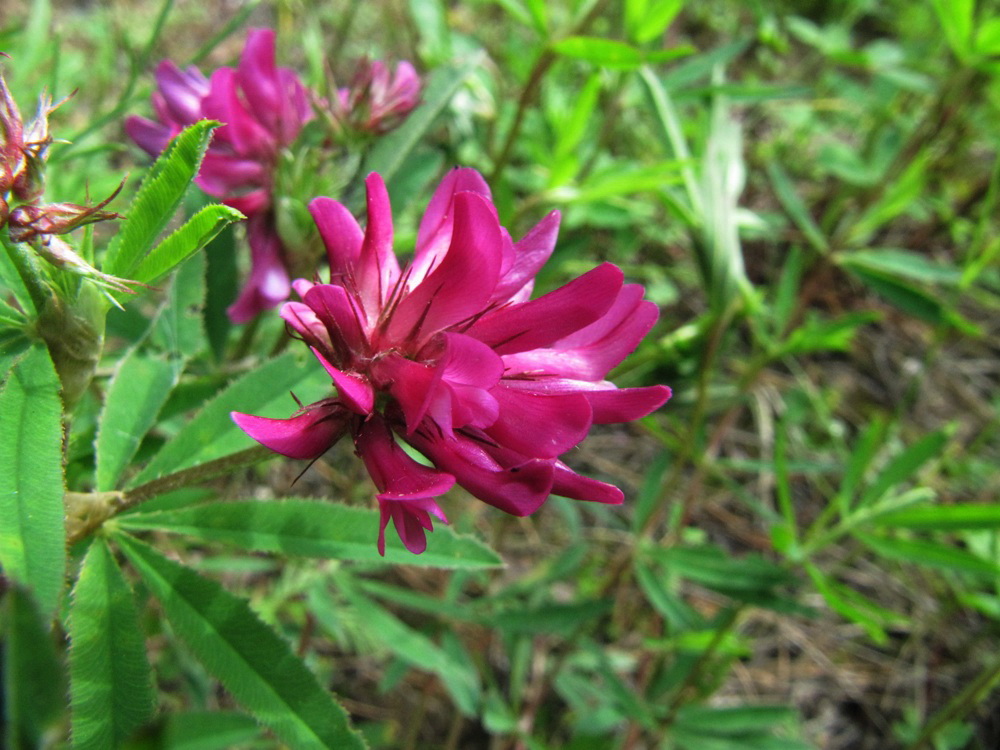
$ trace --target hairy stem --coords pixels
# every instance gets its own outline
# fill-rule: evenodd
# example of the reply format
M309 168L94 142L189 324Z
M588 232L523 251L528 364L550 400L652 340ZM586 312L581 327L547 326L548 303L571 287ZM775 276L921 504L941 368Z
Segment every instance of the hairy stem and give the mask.
M206 481L258 463L276 454L261 445L254 447L152 480L130 490L96 493L66 493L65 498L67 522L67 544L71 545L95 531L109 519L146 501L162 494Z

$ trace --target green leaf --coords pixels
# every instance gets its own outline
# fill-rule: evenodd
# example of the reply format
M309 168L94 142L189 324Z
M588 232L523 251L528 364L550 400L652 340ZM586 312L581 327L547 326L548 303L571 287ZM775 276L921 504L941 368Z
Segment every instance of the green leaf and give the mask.
M978 54L984 56L995 56L1000 54L1000 15L985 19L979 24L976 33L975 49Z
M95 538L84 560L74 591L70 611L70 667L73 749L78 750L117 747L151 716L155 703L151 673L131 591L104 540Z
M136 280L145 283L153 283L212 241L225 227L232 223L246 218L240 211L221 204L210 204L199 211L181 227L167 237L155 247L142 260L131 276Z
M115 535L116 540L152 594L158 599L173 630L212 675L252 714L292 747L344 749L365 747L363 740L350 729L346 712L320 685L315 677L277 634L258 619L246 602L233 596L219 585L168 559L151 547L125 535Z
M123 278L130 278L157 238L164 230L178 208L189 186L199 171L202 160L211 140L212 132L220 123L204 119L188 127L176 136L152 166L143 181L135 198L128 209L119 231L110 243L102 271Z
M386 183L390 183L393 177L403 164L409 154L446 108L461 85L480 61L479 55L460 64L439 67L430 75L422 97L422 104L412 112L404 123L392 133L378 141L367 158L365 166L366 172L378 172Z
M886 426L884 421L875 419L865 427L861 435L857 438L835 500L842 515L846 515L850 509L856 490L860 485L870 465L885 440Z
M626 4L626 20L630 36L639 44L645 44L664 34L666 30L683 7L685 0L643 0L639 2L632 0Z
M640 192L661 190L666 185L680 181L680 163L673 161L664 161L648 165L638 165L625 163L617 164L590 175L585 182L577 188L562 188L552 191L552 198L559 201L577 203L600 201L623 195L633 195Z
M237 297L237 277L236 248L234 226L229 224L206 248L205 257L206 264L205 285L213 292L205 297L204 316L204 328L216 361L220 362L224 361L229 334L233 327L227 312L228 307Z
M750 554L737 558L728 556L722 549L708 545L697 547L683 547L663 548L650 546L645 550L648 557L662 564L668 571L735 598L749 601L755 597L771 595L775 588L793 583L795 579L788 571L758 555Z
M885 514L873 520L876 525L917 530L940 531L958 530L995 529L1000 528L1000 505L992 504L953 504L909 508Z
M28 322L24 315L18 310L10 305L2 299L0 299L0 327L4 327L23 328Z
M826 253L829 249L829 244L824 234L815 221L805 203L798 194L791 180L777 161L770 161L767 166L767 170L772 186L779 201L792 220L812 247L820 253Z
M480 617L482 623L509 633L537 634L546 633L558 634L566 637L570 636L589 621L605 615L612 609L611 599L599 599L566 604L548 604L535 607L526 607L521 605Z
M858 506L865 507L875 504L891 489L904 482L912 480L920 469L929 461L940 454L948 441L948 433L943 429L925 436L917 442L909 446L900 454L891 460L862 494Z
M229 415L232 410L250 413L275 412L284 417L292 412L288 391L321 368L307 367L295 353L289 353L264 363L231 384L211 401L169 441L130 484L134 486L172 472L230 454L253 445L251 439L235 426Z
M96 490L103 491L114 489L133 456L142 439L155 422L157 415L177 382L180 372L180 364L132 350L120 362L108 387L99 423L96 445Z
M379 557L376 545L379 523L379 511L325 502L293 499L276 502L243 501L211 503L154 513L137 513L121 517L115 522L123 528L138 530L157 530L188 535L202 540L229 543L246 549L300 556L371 562L402 563L418 566L463 569L481 569L501 566L502 562L495 552L474 538L455 534L446 526L438 525L428 537L428 547L421 556L410 553L391 529L386 532L386 557Z
M974 20L974 0L932 0L932 4L937 14L947 40L956 56L961 60L966 60L972 54L972 48Z
M202 326L202 312L206 295L206 280L205 276L206 260L205 255L196 255L183 264L172 279L163 304L153 324L149 337L151 344L175 359L182 360L195 358L205 347L205 338Z
M25 284L11 255L17 251L8 244L7 233L3 232L0 238L0 283L0 289L7 288L21 308L30 314L36 312L39 308L31 292Z
M242 747L261 736L261 728L251 717L235 712L196 712L192 711L172 715L168 718L164 739L163 750L219 750L219 748Z
M866 285L890 303L904 312L933 325L940 325L954 320L957 316L946 308L938 298L915 286L902 280L879 273L874 273L864 268L848 266L852 273Z
M953 265L943 265L932 261L923 254L907 250L888 248L860 250L838 255L838 263L853 268L867 270L880 275L886 275L925 283L957 286L961 279L962 271Z
M4 594L0 609L3 626L1 684L4 702L0 730L0 745L11 750L31 750L45 746L43 739L51 725L59 718L64 705L65 679L47 623L48 617L42 618L32 597L15 585L10 587Z
M680 597L675 595L664 585L651 568L636 559L635 564L636 579L648 602L662 615L672 631L695 629L700 623L700 616Z
M641 66L646 61L642 51L624 42L604 38L580 36L574 36L563 39L552 45L553 51L566 57L582 60L609 68L623 70L633 70Z
M807 562L804 567L813 584L832 610L863 628L871 639L881 646L889 642L884 627L890 624L906 624L906 618L897 613L882 607L863 595L828 577L813 564Z
M793 708L781 706L754 706L714 707L690 705L679 710L676 722L672 729L671 738L682 750L812 750L812 746L801 740L780 735L775 732L796 723L797 715Z
M935 541L893 538L855 532L855 536L873 550L883 557L917 565L957 571L971 574L994 580L1000 575L1000 567L995 562L987 560L967 551Z
M43 615L50 619L55 611L62 592L66 560L63 497L62 435L60 383L45 348L35 346L12 369L0 393L0 517L0 567L9 578L25 585L36 597Z
M447 688L461 712L467 716L474 716L481 699L481 690L476 672L469 662L459 662L423 634L405 624L380 605L363 595L351 585L344 585L346 578L337 584L354 609L356 614L365 625L366 633L405 663L437 675Z

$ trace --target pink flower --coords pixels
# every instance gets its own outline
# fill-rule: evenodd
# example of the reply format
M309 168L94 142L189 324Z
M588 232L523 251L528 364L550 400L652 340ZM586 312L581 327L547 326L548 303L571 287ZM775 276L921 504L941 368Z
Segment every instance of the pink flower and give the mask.
M287 299L291 291L284 250L277 232L272 193L277 162L281 150L293 142L312 114L307 91L292 69L275 67L275 36L272 30L258 29L250 31L237 68L217 68L208 79L195 66L182 70L167 59L158 65L155 76L159 88L151 96L157 121L134 116L126 118L125 131L142 148L155 157L185 127L201 119L214 119L222 122L205 157L197 182L206 192L247 215L252 264L251 276L228 313L234 322L247 322L263 309L270 308Z
M412 64L406 61L399 62L393 75L383 61L361 60L349 87L339 89L335 100L330 106L331 114L335 122L341 127L364 133L383 134L397 127L418 104L421 90L421 81Z
M284 456L315 459L348 431L375 484L382 517L378 549L384 551L384 529L391 518L407 549L422 552L432 516L446 520L434 500L456 482L483 501L514 515L531 515L553 493L572 498L614 504L622 502L622 493L614 486L576 474L558 458L582 441L592 425L635 420L660 407L671 395L667 386L620 389L603 378L639 344L659 315L655 305L642 299L642 287L624 284L621 270L608 262L544 296L530 300L534 277L553 251L559 224L559 212L552 212L516 244L500 224L484 179L472 169L453 170L437 189L419 226L415 256L401 269L393 249L392 215L384 183L377 173L367 177L367 226L363 231L345 206L328 198L316 198L309 206L326 246L330 267L330 284L297 280L293 285L303 301L285 303L280 315L327 371L339 395L306 407L289 419L268 419L233 412L233 419L252 438ZM434 466L416 463L396 442L397 436L419 450Z

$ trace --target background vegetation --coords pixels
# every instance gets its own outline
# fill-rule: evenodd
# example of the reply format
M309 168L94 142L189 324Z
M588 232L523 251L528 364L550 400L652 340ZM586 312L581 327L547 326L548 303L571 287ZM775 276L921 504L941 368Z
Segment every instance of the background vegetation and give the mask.
M616 375L619 385L670 384L676 396L640 424L597 430L569 460L575 467L624 487L628 501L613 509L554 498L531 519L509 518L454 491L443 505L460 537L436 531L426 557L378 560L366 515L363 552L307 548L277 537L229 538L197 514L203 500L258 501L294 496L368 507L371 485L344 444L310 467L278 459L151 500L115 523L142 536L75 546L68 563L74 577L84 558L135 609L156 678L148 707L119 705L134 748L273 747L295 735L230 684L267 676L267 664L217 667L195 644L211 613L177 614L178 591L200 586L171 561L183 561L234 601L216 599L236 613L242 599L281 639L253 633L263 654L288 642L374 748L680 748L997 748L1000 509L997 505L1000 389L998 159L1000 16L989 2L755 2L659 0L380 0L376 2L8 2L0 12L2 68L25 113L43 90L75 97L52 116L55 144L47 172L50 201L106 195L131 174L113 209L125 212L149 161L123 137L123 116L147 111L154 64L164 57L209 68L233 63L249 25L277 29L280 59L318 87L329 69L343 81L357 58L410 59L436 82L418 140L373 151L370 160L395 167L389 182L401 248L407 245L435 181L452 165L474 166L488 177L504 223L517 237L553 207L564 211L559 244L538 285L543 292L603 260L614 261L662 308L659 325ZM284 345L277 315L237 330L223 316L244 258L239 231L227 230L179 269L179 279L110 314L98 378L76 408L64 450L67 489L94 490L95 436L115 375L134 351L175 364L136 459L181 467L250 446L240 434L204 433L199 456L169 456L171 441L212 420L195 412L210 398L289 369L261 362ZM67 595L50 633L23 591L9 580L1 585L5 736L11 748L68 744L67 678L79 666L65 650ZM12 335L0 344L6 373L29 339ZM181 210L193 214L206 200L192 188ZM316 523L344 529L350 511L340 512Z

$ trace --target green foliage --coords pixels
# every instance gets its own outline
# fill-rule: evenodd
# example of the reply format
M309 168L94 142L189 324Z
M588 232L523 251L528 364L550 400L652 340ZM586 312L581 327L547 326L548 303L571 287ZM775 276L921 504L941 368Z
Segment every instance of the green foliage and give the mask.
M367 562L406 563L421 566L471 570L501 566L501 560L493 551L473 538L455 534L447 527L438 528L429 537L427 550L418 557L413 557L396 536L386 534L386 557L380 557L374 543L378 522L378 511L307 500L283 500L279 502L236 502L212 503L153 513L135 513L121 518L116 524L129 530L157 530L188 535L201 540L229 543L247 550L281 553L287 555Z
M39 612L34 598L15 586L5 592L2 614L3 636L2 652L4 705L4 724L1 735L5 746L14 750L31 750L38 747L59 717L65 694L65 678L48 625L49 617Z
M131 592L104 540L98 539L92 543L84 560L75 586L69 615L71 646L69 661L70 671L73 748L104 748L120 745L151 716L155 703L150 670Z
M157 278L193 252L183 241L205 243L223 224L238 218L238 212L219 209L181 228L179 237L172 235L163 241L164 248L153 245L173 216L199 169L217 123L202 120L179 133L150 168L129 208L117 234L109 246L103 267L103 272L129 279L140 269L148 281Z
M267 362L239 378L205 404L204 408L167 442L131 483L135 486L170 472L190 467L235 452L252 444L248 437L233 424L229 417L230 411L237 410L258 414L270 411L287 412L288 391L316 372L300 364L304 358L297 352L287 354Z
M204 665L250 713L292 746L332 748L362 748L366 745L349 727L346 713L323 688L283 640L259 620L246 603L230 594L217 584L166 558L147 545L124 535L116 535L115 540L142 577L143 582L159 601L172 628Z
M124 471L134 456L141 440L153 425L160 410L178 379L179 371L177 364L159 357L144 354L138 350L133 350L120 361L108 387L98 429L96 446L96 489L111 490L117 486Z
M51 620L62 595L66 563L63 506L62 426L61 419L60 384L48 354L43 347L32 347L14 364L0 390L0 498L0 515L4 520L0 533L0 565L5 576L24 585L33 594L43 615Z
M487 734L498 748L737 750L892 744L912 750L995 746L987 718L1000 680L1000 663L990 649L1000 617L1000 515L995 502L1000 442L995 357L1000 288L1000 160L997 156L1000 14L987 2L746 4L645 0L514 0L248 4L236 12L179 3L81 5L68 25L48 0L32 0L0 32L4 74L25 114L41 90L77 94L54 113L44 201L94 202L143 165L138 150L121 145L121 118L146 109L156 60L213 67L232 63L248 17L275 17L279 63L301 71L328 96L354 79L354 59L413 60L425 79L419 108L397 129L315 157L336 140L321 116L279 154L271 206L292 277L325 278L321 249L305 206L321 192L363 214L363 176L377 170L390 185L396 250L407 252L435 181L454 165L480 169L514 241L554 208L562 212L560 236L536 294L610 259L660 307L660 323L610 380L622 386L672 385L672 402L627 430L608 426L563 460L626 491L621 508L553 498L530 519L511 519L455 490L443 502L452 526L437 523L423 555L412 556L389 527L385 558L375 548L381 517L348 445L309 463L272 459L231 422L231 410L281 418L332 392L330 379L286 332L276 311L239 326L226 315L249 266L241 214L190 189L218 122L191 125L110 208L126 217L59 237L97 270L146 284L108 315L94 282L46 263L31 245L0 238L0 607L4 748L150 746L179 750L231 747L479 747ZM19 202L5 191L2 216Z

